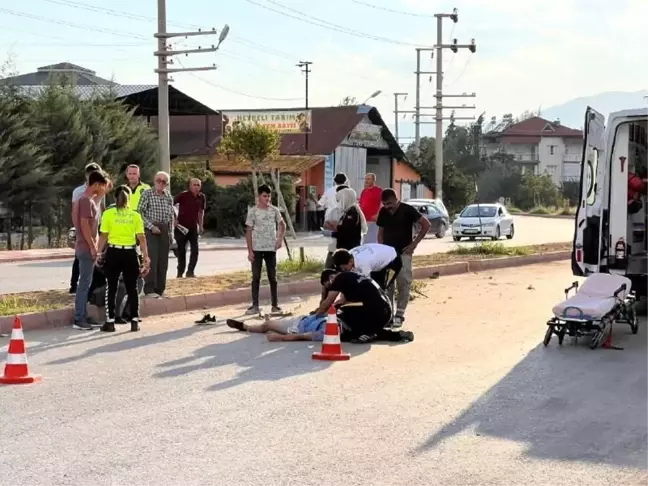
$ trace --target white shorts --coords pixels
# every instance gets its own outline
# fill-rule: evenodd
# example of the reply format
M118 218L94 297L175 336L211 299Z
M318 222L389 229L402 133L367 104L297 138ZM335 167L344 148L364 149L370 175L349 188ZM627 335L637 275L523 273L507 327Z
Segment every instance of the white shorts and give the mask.
M307 316L301 315L297 316L284 318L280 319L278 324L279 324L278 328L280 329L282 333L287 334L298 334L300 333L299 329L299 325L302 320Z

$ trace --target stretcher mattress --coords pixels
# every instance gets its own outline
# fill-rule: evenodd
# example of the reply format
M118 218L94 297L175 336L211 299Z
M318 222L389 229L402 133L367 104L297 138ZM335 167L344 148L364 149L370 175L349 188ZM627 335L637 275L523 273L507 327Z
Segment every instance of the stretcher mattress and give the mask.
M611 311L617 303L614 293L625 283L626 289L619 293L619 299L625 299L631 289L631 281L627 278L619 275L603 274L592 274L583 283L576 294L569 298L559 303L553 307L553 313L556 317L563 318L589 319L596 320L600 319Z

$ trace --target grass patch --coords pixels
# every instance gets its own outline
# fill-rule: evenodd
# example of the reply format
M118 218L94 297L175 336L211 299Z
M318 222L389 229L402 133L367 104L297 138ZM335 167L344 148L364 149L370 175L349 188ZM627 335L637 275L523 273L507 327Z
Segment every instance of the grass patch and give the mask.
M458 246L447 253L453 255L467 255L490 256L520 256L532 254L532 249L524 246L506 246L500 242L483 242L472 246Z
M421 267L483 259L510 256L517 256L571 250L572 243L556 243L527 246L508 246L495 242L485 242L480 244L456 248L446 253L439 253L427 255L415 255L413 259L413 267ZM53 290L41 292L30 292L0 295L0 316L4 316L59 309L73 306L74 296L68 294L66 290ZM174 296L216 292L249 287L251 279L250 271L240 271L190 279L168 279L166 295L170 297ZM297 260L289 261L284 260L278 264L278 282L306 280L318 278L323 268L323 261L310 257L302 263ZM414 281L412 295L416 295L416 290L424 288L424 284ZM268 284L264 272L261 284Z
M537 215L549 215L557 213L555 208L550 208L543 206L538 206L536 207L530 209L532 210L529 210L528 214Z
M567 216L574 216L578 208L570 206L562 206L558 207L554 206L536 206L526 211L524 211L518 208L514 207L507 207L509 213L516 215L543 215L556 216L560 215Z

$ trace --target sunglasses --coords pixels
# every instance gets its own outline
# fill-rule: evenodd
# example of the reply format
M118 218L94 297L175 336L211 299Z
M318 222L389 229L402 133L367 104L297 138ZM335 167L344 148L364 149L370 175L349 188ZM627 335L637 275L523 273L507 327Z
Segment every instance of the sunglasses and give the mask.
M164 179L156 179L155 181L156 183L160 183L165 185L168 184L168 181Z

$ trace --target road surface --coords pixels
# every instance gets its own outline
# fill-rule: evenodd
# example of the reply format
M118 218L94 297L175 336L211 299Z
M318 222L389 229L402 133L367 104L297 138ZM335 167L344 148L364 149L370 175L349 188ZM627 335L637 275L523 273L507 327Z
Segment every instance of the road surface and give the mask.
M0 294L30 291L68 288L71 274L71 260L49 260L41 261L0 264ZM501 242L508 245L526 245L570 241L573 237L573 221L570 219L515 216L516 233L515 238L510 241L503 238ZM203 251L200 255L196 273L203 276L233 271L250 269L246 250L214 251ZM458 245L448 236L440 240L430 235L417 249L417 254L427 254L447 251ZM328 239L310 239L306 248L307 255L323 259L325 258ZM175 278L177 261L173 257L169 263L168 278ZM286 249L281 249L279 258L287 258ZM463 246L476 244L464 241Z
M268 343L263 336L233 332L221 325L194 326L195 313L144 320L141 333L83 333L69 329L27 332L30 370L44 375L41 384L1 388L0 486L70 484L204 485L432 484L623 485L646 483L647 389L646 326L643 320L638 337L619 325L614 341L625 350L591 350L584 344L558 346L554 339L547 349L541 343L551 309L572 277L568 264L560 263L429 280L426 297L411 302L405 325L417 334L414 343L397 345L346 345L352 360L335 364L311 361L311 353L320 347L307 343ZM221 316L240 314L243 307L214 310ZM313 299L300 309L312 308Z

